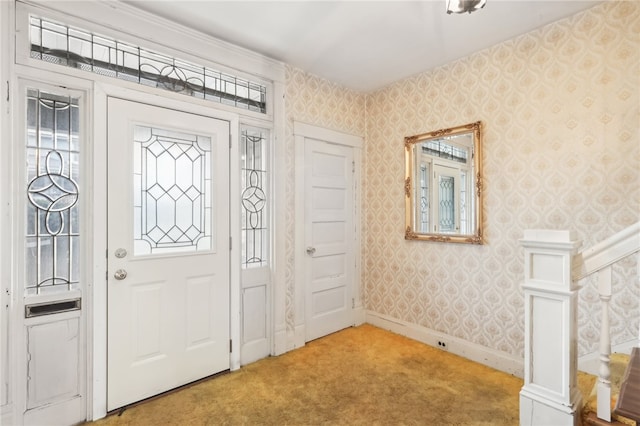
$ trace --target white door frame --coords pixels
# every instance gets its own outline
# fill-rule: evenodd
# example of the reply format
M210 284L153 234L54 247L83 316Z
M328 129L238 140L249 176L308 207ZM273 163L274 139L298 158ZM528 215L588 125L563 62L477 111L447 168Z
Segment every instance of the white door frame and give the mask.
M10 237L3 241L12 259L8 274L11 287L12 306L9 313L9 335L10 343L9 354L12 364L10 392L12 409L12 413L3 413L11 421L20 424L24 422L27 400L26 365L23 361L27 359L26 330L27 323L47 323L48 318L44 316L39 319L27 321L25 317L25 297L22 285L25 265L23 256L25 220L24 213L25 201L18 201L19 194L14 196L13 191L19 191L24 188L24 167L15 166L24 163L24 141L26 113L22 108L25 87L32 87L57 93L68 93L80 99L80 107L87 111L81 111L81 136L86 139L81 148L82 175L81 183L86 189L91 187L93 177L85 163L92 163L95 153L91 141L92 135L91 114L90 110L92 102L92 85L90 81L61 74L40 71L16 65L11 80L11 129L5 133L8 143L3 148L7 157L13 159L8 171L8 185L12 190L8 198L10 205L8 221L11 225ZM79 317L80 341L84 346L79 354L79 378L82 382L84 403L89 404L90 394L89 386L91 350L88 346L90 340L91 296L94 279L91 265L96 255L92 251L92 235L94 206L92 200L81 195L82 222L80 226L81 242L86 246L80 258L81 267L80 276L85 285L78 290L43 296L38 296L37 301L42 302L78 297L82 298L81 309L72 313L58 314L57 319ZM56 410L64 409L62 404L54 404L51 411L44 411L40 407L33 410L29 415L32 420L55 415Z
M305 147L306 139L320 140L332 144L353 147L355 165L354 180L354 224L355 228L353 285L351 296L354 300L354 323L358 325L364 323L365 318L360 281L361 258L361 173L363 137L353 135L305 123L294 121L295 151L295 214L294 259L295 280L294 293L295 316L294 335L293 341L288 342L289 349L305 346L305 322L305 216L304 212L305 200Z

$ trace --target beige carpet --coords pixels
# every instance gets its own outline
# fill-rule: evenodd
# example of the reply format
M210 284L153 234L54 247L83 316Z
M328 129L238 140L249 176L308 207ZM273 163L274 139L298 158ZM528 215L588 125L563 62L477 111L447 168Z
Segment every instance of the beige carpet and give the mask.
M519 393L523 380L369 325L344 330L309 343L304 347L281 356L264 359L232 372L127 409L119 416L115 414L97 422L96 426L119 425L493 425L518 425Z

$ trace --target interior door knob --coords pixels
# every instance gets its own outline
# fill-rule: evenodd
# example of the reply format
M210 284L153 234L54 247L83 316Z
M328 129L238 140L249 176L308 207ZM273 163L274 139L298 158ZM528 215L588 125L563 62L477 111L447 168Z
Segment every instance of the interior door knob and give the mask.
M316 252L316 248L314 247L307 247L306 252L308 253L306 254L312 255Z
M123 280L127 277L127 273L126 270L122 269L117 269L114 274L114 278L117 280Z

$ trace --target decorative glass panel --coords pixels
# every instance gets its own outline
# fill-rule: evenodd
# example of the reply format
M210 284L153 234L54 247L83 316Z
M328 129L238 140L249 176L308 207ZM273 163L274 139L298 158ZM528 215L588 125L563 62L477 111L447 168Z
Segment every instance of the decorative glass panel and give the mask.
M422 149L423 154L427 154L436 157L467 164L469 155L469 148L465 147L459 147L453 144L447 143L447 137L438 139L424 143Z
M79 195L80 156L79 148L79 114L78 99L49 93L29 88L27 95L27 112L26 153L27 174L26 189L26 260L25 289L28 294L38 294L46 290L70 290L78 287L79 279L80 228Z
M440 232L454 232L456 220L455 219L455 179L451 176L441 176L439 178L439 218Z
M143 255L206 250L211 250L211 211L212 207L211 192L211 138L207 137L138 125L134 127L134 213L134 255Z
M210 68L161 54L106 37L96 35L84 30L67 26L36 17L30 17L30 27L31 57L37 59L82 70L158 88L247 110L266 113L266 89L264 85L220 72Z
M429 192L429 179L430 175L429 170L429 164L422 164L420 167L420 210L419 214L420 222L419 226L420 232L429 232L429 209L430 211L429 200L430 197Z
M267 265L268 247L268 239L267 196L266 192L267 184L267 152L268 130L262 129L243 127L241 134L242 169L241 174L241 180L242 192L241 196L242 208L242 262L243 268L247 268Z
M460 233L465 234L469 234L468 219L469 215L467 207L467 203L469 198L467 188L468 183L467 178L467 174L465 170L460 170L460 185L459 200L460 222Z

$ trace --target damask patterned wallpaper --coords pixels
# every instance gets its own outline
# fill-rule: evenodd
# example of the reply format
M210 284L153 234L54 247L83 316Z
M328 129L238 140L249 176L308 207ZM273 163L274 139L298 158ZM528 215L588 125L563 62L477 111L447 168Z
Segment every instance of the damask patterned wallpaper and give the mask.
M640 220L640 2L610 2L436 69L396 83L367 97L364 266L363 277L367 309L517 356L523 356L523 252L518 242L526 228L575 229L585 248ZM485 229L486 245L480 246L404 241L403 137L429 131L478 121L484 122ZM635 258L616 266L612 312L613 338L620 342L637 338L640 294ZM594 284L587 282L579 297L580 353L593 351L599 335L599 304Z
M294 328L293 269L294 203L294 119L365 137L363 244L362 284L367 309L516 356L523 357L523 253L518 242L526 228L575 229L585 248L640 220L640 2L607 2L574 16L431 71L412 77L368 95L355 93L291 67L286 69L287 217L287 329ZM404 241L403 137L479 120L484 122L485 224L485 246ZM636 259L629 259L615 267L612 324L615 343L637 338L640 309L640 288ZM587 280L579 298L580 353L597 350L600 308L594 283Z
M291 333L295 325L294 263L295 199L295 151L293 129L294 120L355 135L365 136L365 95L344 88L336 84L312 75L291 66L286 66L285 73L286 88L285 93L286 128L285 127L287 177L286 182L286 226L286 314L285 318L287 330ZM298 321L305 320L298 317Z

